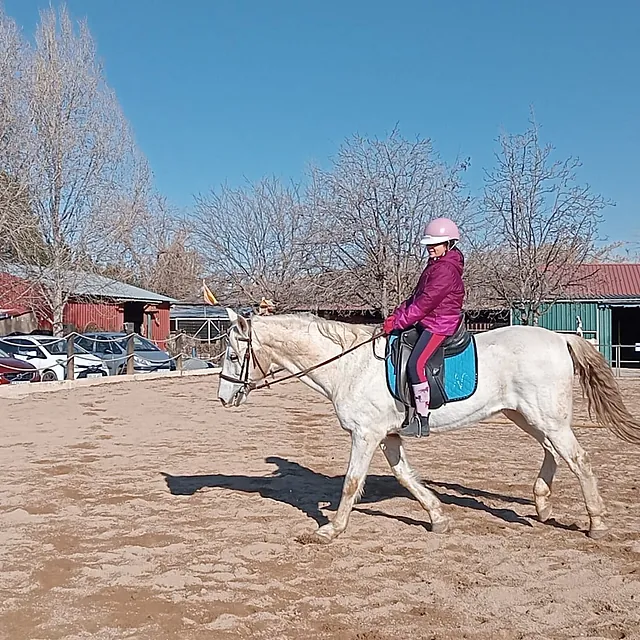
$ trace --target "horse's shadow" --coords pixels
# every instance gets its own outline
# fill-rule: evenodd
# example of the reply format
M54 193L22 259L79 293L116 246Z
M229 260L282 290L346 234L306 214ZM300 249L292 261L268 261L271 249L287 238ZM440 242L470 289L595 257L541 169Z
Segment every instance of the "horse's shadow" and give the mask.
M328 517L320 510L320 504L324 504L326 509L335 511L339 503L344 476L330 476L316 472L295 462L272 455L264 460L268 463L277 465L277 469L269 476L224 475L220 474L188 476L179 476L162 473L172 495L192 495L202 488L221 488L248 493L256 493L262 496L294 507L313 519L320 525L328 523ZM445 504L486 512L506 522L532 526L530 521L508 508L495 508L484 503L479 498L508 503L526 505L532 504L530 500L465 487L458 484L431 482L424 482L438 497ZM359 502L362 506L371 505L396 497L415 498L391 476L367 475L364 493ZM430 527L426 523L360 506L359 510L364 513L391 518L405 523ZM438 489L446 489L446 493ZM462 495L455 495L452 491Z

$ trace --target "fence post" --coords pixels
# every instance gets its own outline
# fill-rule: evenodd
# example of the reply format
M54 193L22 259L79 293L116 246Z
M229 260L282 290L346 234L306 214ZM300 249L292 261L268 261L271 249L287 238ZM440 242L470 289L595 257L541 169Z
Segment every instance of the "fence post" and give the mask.
M184 333L180 333L176 338L176 352L177 350L176 365L177 371L182 372L183 370L183 351L184 337Z
M134 334L132 330L128 331L127 344L127 366L126 364L127 375L131 375L135 373L134 364Z
M67 337L67 355L66 380L75 380L75 359L74 355L75 351L74 344L74 334L69 334Z

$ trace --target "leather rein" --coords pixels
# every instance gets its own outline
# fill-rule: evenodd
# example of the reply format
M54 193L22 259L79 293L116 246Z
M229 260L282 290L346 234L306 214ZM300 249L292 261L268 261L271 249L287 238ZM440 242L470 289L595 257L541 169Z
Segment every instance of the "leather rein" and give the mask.
M239 377L235 378L220 372L220 379L242 386L246 394L251 391L270 387L275 384L304 377L313 371L338 360L361 347L374 342L385 334L377 331L370 338L343 351L339 354L305 369L270 381L266 378L286 370L281 368L271 372L265 372L255 354L253 347L251 321L248 319L248 337L241 336L237 340L247 343ZM250 380L251 364L261 372L263 378L256 381Z

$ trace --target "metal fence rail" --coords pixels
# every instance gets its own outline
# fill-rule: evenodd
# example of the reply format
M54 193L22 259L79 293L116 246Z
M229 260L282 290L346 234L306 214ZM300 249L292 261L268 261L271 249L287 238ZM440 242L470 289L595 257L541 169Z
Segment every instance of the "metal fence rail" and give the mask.
M640 344L636 344L632 345L612 345L612 358L611 365L615 372L617 377L621 377L623 369L626 372L633 371L640 375ZM632 359L622 359L622 349L631 350L636 354L636 358Z

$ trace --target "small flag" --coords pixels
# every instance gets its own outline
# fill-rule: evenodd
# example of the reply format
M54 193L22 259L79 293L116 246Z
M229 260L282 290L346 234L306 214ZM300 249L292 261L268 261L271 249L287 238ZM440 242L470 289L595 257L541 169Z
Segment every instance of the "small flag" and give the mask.
M211 291L207 286L203 279L203 296L205 304L217 305L218 303L217 299Z

